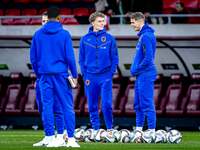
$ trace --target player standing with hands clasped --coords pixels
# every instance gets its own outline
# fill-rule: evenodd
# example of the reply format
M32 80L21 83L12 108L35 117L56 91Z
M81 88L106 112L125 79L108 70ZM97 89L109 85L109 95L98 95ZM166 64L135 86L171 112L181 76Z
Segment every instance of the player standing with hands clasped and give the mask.
M116 42L113 36L107 33L104 27L104 13L96 12L90 15L89 20L92 25L89 29L89 33L82 37L80 42L79 57L79 62L82 76L83 76L86 97L88 101L89 111L90 115L90 119L93 128L96 132L98 130L100 125L99 116L98 106L99 100L100 95L102 99L102 110L104 115L104 119L108 130L112 128L113 119L112 104L113 99L112 96L112 80L118 64L119 59L118 58L118 51Z
M132 75L132 76L136 76L135 89L135 97L133 106L135 110L136 114L136 130L140 130L142 131L145 118L145 114L147 116L148 128L155 133L156 115L155 109L153 101L154 93L154 82L156 79L157 71L154 63L156 47L156 39L154 34L154 30L150 27L148 23L145 24L145 17L141 12L137 12L132 15L130 19L131 21L131 26L133 27L134 31L139 31L138 35L139 37L135 50L135 51L132 64L130 71Z

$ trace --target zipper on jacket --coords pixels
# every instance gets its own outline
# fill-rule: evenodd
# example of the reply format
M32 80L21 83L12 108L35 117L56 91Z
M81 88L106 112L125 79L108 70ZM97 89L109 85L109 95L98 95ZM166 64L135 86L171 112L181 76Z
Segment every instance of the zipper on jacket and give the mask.
M96 33L96 76L97 74L97 31Z

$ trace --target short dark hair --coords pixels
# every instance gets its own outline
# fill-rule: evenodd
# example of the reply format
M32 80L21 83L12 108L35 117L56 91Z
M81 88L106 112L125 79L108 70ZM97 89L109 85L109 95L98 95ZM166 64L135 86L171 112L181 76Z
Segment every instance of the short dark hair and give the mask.
M44 12L42 16L48 16L47 12Z
M145 17L143 13L139 12L136 12L132 14L130 18L133 19L137 20L136 21L141 19L144 20L145 23Z
M184 7L184 3L182 2L178 2L175 4L179 4L182 8Z
M60 11L58 7L54 6L50 6L52 7L49 7L47 11L48 16L49 20L51 18L56 18L59 14L60 16Z

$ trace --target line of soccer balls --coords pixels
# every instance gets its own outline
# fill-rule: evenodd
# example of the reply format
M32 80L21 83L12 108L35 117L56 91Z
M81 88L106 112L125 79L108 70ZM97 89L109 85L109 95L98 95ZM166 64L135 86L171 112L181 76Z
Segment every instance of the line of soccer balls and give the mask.
M148 130L144 131L144 132L139 130L135 130L132 132L126 129L123 129L119 131L112 129L108 131L104 130L105 129L100 129L95 132L95 130L91 129L87 129L86 131L80 128L76 128L74 134L74 138L75 138L77 142L106 142L113 143L117 142L122 143L130 143L128 142L137 143L180 143L182 139L182 137L181 133L177 130L172 130L168 132L167 132L163 130L158 130L155 132Z

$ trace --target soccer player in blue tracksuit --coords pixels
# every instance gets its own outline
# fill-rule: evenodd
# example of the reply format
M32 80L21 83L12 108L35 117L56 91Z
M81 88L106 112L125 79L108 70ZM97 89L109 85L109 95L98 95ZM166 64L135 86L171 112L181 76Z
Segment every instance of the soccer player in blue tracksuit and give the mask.
M130 71L133 76L136 76L135 89L135 97L133 106L135 110L136 114L136 129L141 130L143 129L143 124L145 119L145 115L147 116L148 128L154 132L155 132L156 116L155 108L154 105L153 101L154 93L154 82L156 79L157 71L154 63L156 47L156 39L154 34L154 30L150 27L149 26L147 22L145 25L145 18L143 14L139 12L135 12L131 17L131 26L133 27L134 31L139 31L139 35L138 33L139 38L136 46L132 64Z
M99 114L98 110L99 96L101 96L102 100L102 110L104 115L104 119L108 130L112 128L113 119L112 104L113 99L112 96L112 79L117 67L119 59L118 58L118 51L116 42L113 36L107 33L104 27L104 13L96 12L90 15L89 20L92 25L89 29L89 31L86 35L82 37L80 42L79 57L79 62L82 76L84 81L86 98L87 97L91 123L94 130L99 130Z
M80 147L75 141L73 137L75 126L75 114L73 108L73 103L72 90L67 80L67 76L69 76L68 69L69 67L70 69L76 86L77 84L77 74L76 65L72 43L71 37L68 31L64 30L62 25L63 24L59 23L60 19L60 11L58 7L52 6L47 11L49 21L40 29L36 31L33 37L30 52L30 59L35 73L40 82L39 82L42 101L43 101L43 111L44 119L48 132L52 141L46 146L49 147L66 146L63 141L59 141L55 139L55 133L53 124L54 120L53 113L53 103L56 103L56 99L54 99L54 95L57 95L62 107L64 119L68 134L69 139L66 147Z
M36 99L38 107L39 115L41 116L42 120L45 133L45 138L41 141L37 143L33 144L33 146L43 146L48 145L49 141L49 134L47 129L46 126L43 115L43 111L42 107L43 107L42 103L40 90L39 85L39 80L38 78L35 82L34 89L35 87ZM64 127L63 123L64 125L63 118L63 112L60 104L59 101L55 103L54 104L53 108L54 118L56 118L57 134L57 138L60 139L58 138L63 138L63 131ZM48 18L47 13L46 11L44 14L43 12L42 19L42 25L44 25L47 21L48 23ZM57 96L54 97L57 98Z

